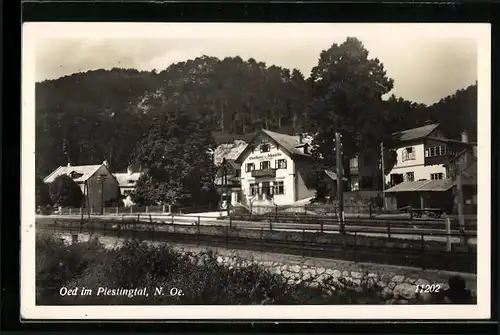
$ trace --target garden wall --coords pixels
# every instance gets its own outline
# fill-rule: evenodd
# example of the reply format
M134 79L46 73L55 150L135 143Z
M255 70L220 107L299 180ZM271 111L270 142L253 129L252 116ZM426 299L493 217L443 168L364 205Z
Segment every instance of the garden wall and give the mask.
M416 285L439 285L441 292L449 287L447 283L449 277L458 274L466 280L467 288L476 295L476 275L443 271L425 270L407 267L391 266L363 263L359 263L317 258L303 258L298 256L263 253L217 248L207 248L219 254L218 261L229 266L246 266L255 263L267 268L272 272L280 274L286 278L289 283L309 282L310 286L328 285L327 282L334 282L336 287L350 286L361 291L369 288L377 290L387 304L403 304L430 301L432 297L430 293L416 293ZM179 247L185 252L202 252L208 249L188 246ZM331 284L332 290L336 289Z

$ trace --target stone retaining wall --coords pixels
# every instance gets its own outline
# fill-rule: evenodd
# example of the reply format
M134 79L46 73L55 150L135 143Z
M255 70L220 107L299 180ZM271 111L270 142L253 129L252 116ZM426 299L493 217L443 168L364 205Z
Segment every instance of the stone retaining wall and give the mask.
M431 293L416 293L416 285L439 285L441 291L448 288L447 282L449 277L458 274L466 280L467 288L475 294L476 290L476 275L443 271L425 270L415 268L351 262L317 258L303 258L299 256L252 252L217 248L199 248L188 246L177 247L184 251L199 252L209 249L218 254L218 261L228 266L246 266L255 263L267 268L272 272L282 275L290 284L303 282L313 286L321 286L326 287L333 291L337 288L348 286L355 290L372 289L376 290L387 304L404 304L430 301Z

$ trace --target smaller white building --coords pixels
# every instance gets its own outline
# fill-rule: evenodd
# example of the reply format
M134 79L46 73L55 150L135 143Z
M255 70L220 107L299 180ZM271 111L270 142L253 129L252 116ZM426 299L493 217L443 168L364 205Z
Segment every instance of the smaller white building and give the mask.
M113 173L114 176L118 182L119 187L121 195L124 197L124 205L127 207L135 205L131 199L130 194L135 190L137 182L142 175L142 172L133 172L129 166L126 173Z
M446 179L447 175L445 164L448 162L452 153L451 147L444 142L439 140L445 138L439 129L439 124L427 124L427 125L394 133L393 137L396 144L392 149L395 149L397 154L397 160L391 171L385 177L385 183L393 186L403 182Z

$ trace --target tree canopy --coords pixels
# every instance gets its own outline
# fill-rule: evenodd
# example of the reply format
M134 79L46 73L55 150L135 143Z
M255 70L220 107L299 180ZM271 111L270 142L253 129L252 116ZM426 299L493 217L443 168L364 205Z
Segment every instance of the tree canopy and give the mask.
M84 200L84 196L79 186L69 176L65 175L61 175L56 178L53 182L49 184L49 191L51 200L53 204L58 206L65 207L80 207Z
M392 132L420 126L427 120L439 122L445 135L451 138L459 138L461 130L467 130L471 140L477 140L477 84L462 89L430 106L409 101L393 95L385 99L395 84L387 74L381 60L371 57L361 41L350 36L343 43L334 44L320 53L318 62L307 79L299 70L266 64L252 58L245 60L237 56L220 59L215 57L203 56L173 64L160 72L119 69L88 71L36 84L36 174L43 178L58 165L75 164L95 164L107 159L113 172L123 170L130 164L138 161L151 171L149 178L153 178L165 188L159 191L147 190L144 185L152 180L141 179L142 187L136 194L137 199L146 194L156 201L170 201L169 191L184 198L184 192L191 187L177 169L184 165L194 168L205 161L204 151L216 145L208 134L212 133L218 143L235 139L248 139L250 134L261 128L290 134L305 131L316 134L317 151L326 158L325 164L335 166L333 138L335 130L341 132L343 140L344 165L347 169L347 159L361 153L377 154L380 142L389 137ZM199 146L188 150L191 155L197 154L200 161L182 160L183 146ZM162 150L177 157L155 163L152 157ZM156 170L171 164L175 166L166 172L169 177L156 175ZM195 139L187 135L188 129L199 133ZM170 134L181 132L181 138L176 139ZM181 122L182 126L172 126L169 122ZM173 149L163 149L161 145L171 145Z

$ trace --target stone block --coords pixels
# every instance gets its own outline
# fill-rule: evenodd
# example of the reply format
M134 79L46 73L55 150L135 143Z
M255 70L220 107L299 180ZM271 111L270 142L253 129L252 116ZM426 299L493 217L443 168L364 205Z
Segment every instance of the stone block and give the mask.
M415 278L407 277L404 282L406 283L413 284L417 281L416 280Z
M333 273L332 273L335 278L338 278L342 276L342 275L341 271L337 270L333 270Z
M393 289L394 289L397 284L394 282L389 282L387 286L388 288L392 290Z
M388 299L393 297L393 291L387 287L386 287L382 290L381 295L381 297L384 299Z
M412 284L404 283L399 283L393 290L393 292L394 296L403 298L407 300L414 299L416 296L416 286Z
M377 284L377 286L381 288L385 288L387 286L386 282L382 281L378 281Z
M395 276L391 279L391 281L399 284L399 283L403 283L405 279L405 276L399 275Z
M363 274L359 272L351 272L350 274L352 278L356 279L360 279L363 278Z
M343 277L349 277L350 275L349 271L343 271L342 274Z
M322 267L320 267L316 269L317 274L320 275L326 272L326 269Z

